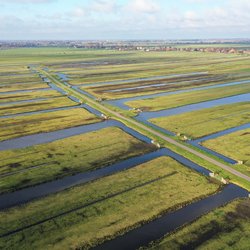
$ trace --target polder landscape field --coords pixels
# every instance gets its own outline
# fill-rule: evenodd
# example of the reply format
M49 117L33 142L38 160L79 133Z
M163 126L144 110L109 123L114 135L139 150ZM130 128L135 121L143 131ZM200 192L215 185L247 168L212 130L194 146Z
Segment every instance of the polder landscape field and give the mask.
M0 242L0 249L197 249L250 249L250 202L249 198L250 184L250 56L246 54L237 54L189 51L126 51L106 49L57 48L45 47L0 50Z

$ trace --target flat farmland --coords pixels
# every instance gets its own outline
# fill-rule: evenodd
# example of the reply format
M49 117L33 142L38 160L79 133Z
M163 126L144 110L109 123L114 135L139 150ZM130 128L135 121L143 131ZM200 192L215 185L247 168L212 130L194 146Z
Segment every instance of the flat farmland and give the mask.
M0 93L15 91L31 90L36 89L43 89L48 88L48 85L44 83L40 82L35 82L37 83L27 84L14 84L0 85Z
M25 116L21 116L10 118L4 118L0 119L0 141L27 135L36 134L38 133L54 131L67 128L94 123L100 121L101 119L90 113L86 110L82 108L75 108L73 109L56 111L30 115Z
M41 81L41 80L38 75L32 74L33 73L22 74L18 73L20 74L2 75L0 75L0 79L1 85L8 84L30 84Z
M0 75L0 93L4 92L19 91L34 89L37 89L48 88L48 85L42 81L42 79L37 75L28 71L30 73L26 74L18 73L14 74Z
M238 126L250 122L250 102L242 102L244 103L231 104L219 106L211 108L204 109L196 111L188 112L176 115L165 117L150 119L150 121L158 126L173 132L183 134L191 138L197 138L201 137L220 131L230 128Z
M131 97L164 92L168 92L186 89L190 89L205 86L209 86L229 82L237 81L246 79L242 76L225 76L227 75L218 76L200 73L191 73L190 75L170 76L155 80L148 80L131 82L123 84L111 85L92 86L86 87L80 87L81 89L86 91L92 94L97 97L100 97L104 99L115 99Z
M70 78L69 82L74 85L77 84L86 84L102 82L114 81L125 80L163 75L198 72L210 72L216 74L249 73L247 65L249 61L249 57L236 57L233 55L212 55L208 53L201 54L181 52L157 53L147 53L137 52L126 57L128 61L124 64L121 58L121 61L117 60L116 64L109 63L109 59L105 60L106 65L101 65L97 62L89 62L89 66L86 62L81 65L74 64L67 68L67 66L62 68L57 67L54 71L66 73ZM130 58L130 56L135 56L136 53L138 59Z
M153 250L176 249L248 249L249 245L250 229L250 199L241 199L230 203L205 215L196 221L178 230L172 234L167 236L147 249Z
M248 153L249 129L238 132L209 141L202 142L203 145L229 157L243 161L243 165L231 165L222 159L218 160L211 153L198 149L183 141L183 136L173 138L158 131L150 122L175 133L180 133L192 138L196 138L248 123L250 119L250 104L247 99L250 88L250 57L244 54L186 52L182 51L152 51L68 48L46 48L0 49L0 225L0 249L88 249L96 246L105 247L127 237L145 228L154 230L156 226L172 216L177 216L172 226L179 224L183 229L187 228L191 235L178 236L179 230L177 226L173 229L176 241L171 241L170 247L180 246L179 239L185 241L183 246L191 246L191 239L197 244L205 236L210 235L210 229L224 239L224 231L229 230L230 236L235 237L249 225L242 224L238 217L232 227L224 227L227 217L218 217L218 227L213 227L213 218L204 216L203 211L210 211L238 197L246 197L248 192L234 184L224 185L220 184L221 177L249 188L248 177L249 157ZM124 102L119 98L128 98L135 101L125 102L132 108L140 108L143 112L124 110L115 106ZM194 218L199 220L205 218L206 224L199 223L195 233L190 222ZM145 244L139 237L133 237L126 243ZM226 210L237 213L239 202ZM216 179L208 177L211 171L216 172ZM211 239L217 247L218 238L212 235ZM166 234L168 229L163 226L159 229ZM153 239L159 239L157 232ZM180 109L167 110L176 107ZM108 102L103 100L117 100Z
M25 148L0 152L1 163L0 164L0 174L6 176L1 179L0 192L5 192L44 182L49 181L78 173L92 170L107 166L134 156L146 153L155 150L155 146L151 144L147 144L139 140L117 128L113 127L100 130L55 141L47 144L43 144Z
M250 83L246 83L237 85L222 87L195 91L163 96L154 98L148 98L148 99L125 102L125 104L132 108L139 108L146 111L156 111L164 109L168 109L177 107L206 101L213 100L230 96L242 94L250 92Z
M160 157L131 169L101 179L88 184L78 186L40 200L32 202L21 207L4 211L0 213L0 222L7 226L1 229L1 234L8 232L37 223L38 224L10 236L2 237L2 243L9 248L23 247L28 246L32 249L52 249L82 248L86 249L101 243L102 241L112 238L144 223L168 211L174 210L193 200L203 197L215 192L219 186L211 182L204 177L188 169L169 157ZM43 223L39 222L45 220Z
M30 72L27 66L28 65L22 64L24 63L18 64L17 64L14 62L15 58L14 60L10 60L9 55L6 55L9 54L15 54L15 52L13 51L8 51L2 52L4 51L1 51L0 68L0 76L14 76L22 74L25 75L30 74ZM7 52L6 54L5 53L6 52Z
M17 114L36 111L47 110L56 108L65 107L76 106L75 102L66 97L62 97L57 97L51 98L44 100L38 100L27 103L10 104L8 105L0 106L0 116L6 115Z
M249 171L250 163L250 129L246 129L244 130L243 130L232 133L213 139L202 142L202 145L213 150L231 158L235 159L237 161L243 161L243 165L237 165L237 169L238 169L247 174L250 175L250 169Z
M0 104L3 103L9 103L19 101L23 101L35 99L42 98L51 98L61 96L61 94L54 90L41 91L37 90L36 91L28 92L22 92L14 94L13 93L3 94L0 95Z

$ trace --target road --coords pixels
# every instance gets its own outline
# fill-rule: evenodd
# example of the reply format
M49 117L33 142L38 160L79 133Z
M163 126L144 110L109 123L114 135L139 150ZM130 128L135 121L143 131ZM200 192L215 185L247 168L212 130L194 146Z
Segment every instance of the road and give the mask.
M49 74L48 72L42 71L42 73L48 77L52 82L58 85L62 88L76 97L82 99L86 100L88 104L98 108L101 112L105 113L106 112L113 115L113 116L118 118L122 121L125 121L150 133L160 138L165 141L182 149L215 165L220 168L225 170L245 180L250 182L250 177L234 169L233 168L206 155L201 152L195 150L176 141L171 138L160 133L152 128L150 128L135 120L131 118L126 117L123 115L115 111L108 108L100 103L81 93L76 90L69 87L65 85ZM137 129L133 127L133 129L135 129L136 130Z

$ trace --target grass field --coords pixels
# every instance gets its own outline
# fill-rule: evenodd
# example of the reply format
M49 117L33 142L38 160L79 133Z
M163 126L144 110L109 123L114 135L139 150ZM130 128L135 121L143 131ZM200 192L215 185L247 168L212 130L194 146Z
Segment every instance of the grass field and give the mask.
M105 85L89 87L82 87L80 88L94 95L103 99L117 99L156 93L167 92L175 91L185 89L191 89L197 87L205 86L209 86L223 83L227 82L231 82L245 79L244 75L233 76L235 77L225 75L219 76L208 75L198 76L192 75L194 76L184 77L182 76L162 79L152 80L148 80L136 82L132 82L124 84L119 84Z
M76 106L77 104L73 101L66 97L54 97L56 98L52 98L45 100L39 100L34 102L26 103L21 103L12 105L8 105L0 106L0 116L5 115L16 114L30 112L34 111L47 110L55 108L66 107L72 106Z
M73 108L75 109L63 110L31 115L14 117L15 118L4 118L0 119L0 141L18 137L26 135L35 134L37 133L55 131L61 129L67 128L94 123L102 120L101 119L90 113L86 110L82 108Z
M124 171L108 177L103 178L94 182L73 188L31 203L21 207L8 210L0 213L0 223L6 226L0 229L1 234L26 226L70 210L75 208L76 210L20 232L16 234L2 238L2 243L6 248L47 249L73 249L80 248L85 249L95 245L106 239L111 238L155 217L160 214L168 211L177 209L184 204L198 198L203 197L214 192L218 189L218 185L211 183L204 177L190 170L168 157L161 157L146 163L138 166L132 169ZM86 205L92 203L92 205Z
M239 199L223 207L217 209L205 215L193 223L167 236L153 246L146 249L152 250L183 249L249 249L250 227L250 199Z
M245 73L250 72L245 63L249 62L249 58L245 56L242 57L233 55L202 53L172 52L161 52L163 53L155 52L146 53L140 52L135 52L132 54L128 54L121 59L117 58L116 65L113 65L110 59L105 59L106 65L101 65L96 62L96 64L84 65L80 66L76 64L70 67L56 68L56 70L60 70L66 73L70 78L70 83L75 84L79 84L99 82L112 81L145 77L183 73L189 73L197 71L208 71L214 74L222 74ZM127 62L121 61L126 58Z
M162 117L158 118L150 119L151 122L161 127L171 131L175 133L179 133L184 134L190 138L197 138L217 132L223 130L241 125L250 122L250 102L244 102L242 103L232 104L215 107L196 111L188 112L182 114L166 117Z
M0 76L0 82L1 80L0 86L5 85L25 84L35 84L39 82L42 82L40 78L38 76L31 74L15 74L17 75Z
M221 187L217 182L198 173L182 165L170 157L163 156L132 168L34 200L22 205L0 211L0 249L87 249L113 238L171 211L175 211L189 203L194 202L218 191ZM62 72L69 78L68 83L82 88L95 96L105 99L113 99L199 87L250 79L250 56L218 53L182 52L156 52L78 49L74 48L24 48L0 50L0 105L0 115L12 114L75 105L76 103L49 87L34 70L45 72L45 66L52 77ZM97 170L136 156L140 156L156 150L156 145L144 143L117 127L109 127L103 129L21 149L0 151L0 194L14 191L33 186L80 173ZM203 249L244 248L249 237L249 202L240 200L214 211L157 243L154 248L171 249L184 249L194 245ZM195 111L169 117L152 119L152 122L176 133L184 134L191 138L196 138L222 130L250 122L250 102L245 102ZM102 120L83 108L76 106L71 109L18 116L0 119L0 141L23 136L52 131L100 122ZM128 104L148 110L159 110L249 92L250 83L201 91L196 91L152 99L133 102ZM242 173L249 174L249 129L214 140L204 142L206 146L231 157L243 160L244 164L231 166ZM160 143L194 162L242 185L249 187L247 180L243 180L203 159L179 147L158 139ZM113 118L132 116L133 112L110 108L121 113ZM157 140L149 131L141 130L128 120L128 125ZM55 82L74 96L75 90ZM97 103L88 102L88 106L98 107ZM2 235L16 230L18 231L6 237ZM93 83L100 83L99 86L84 86ZM32 100L28 102L11 103L10 102ZM48 88L44 92L37 88ZM121 118L123 122L127 119ZM3 92L16 91L11 93Z
M3 103L13 102L18 101L28 100L40 98L49 98L61 96L61 94L54 90L42 91L36 90L38 91L26 92L21 92L17 94L10 93L8 94L1 94L0 97L0 104Z
M44 83L38 82L39 83L31 84L12 84L4 85L0 85L0 93L6 92L17 91L39 89L48 88L48 85Z
M194 91L183 93L153 98L141 100L137 100L124 103L133 108L140 108L141 110L154 111L182 106L190 104L202 102L230 96L241 94L248 93L250 92L250 83L248 84L244 84L233 86L224 87L204 90Z
M246 174L250 175L250 153L249 155L250 149L250 129L246 129L244 130L238 131L230 134L219 137L218 138L202 142L203 145L224 155L232 158L239 161L243 161L244 165L238 165L237 168L244 172Z
M155 150L155 146L151 144L147 144L124 132L120 128L111 127L88 133L71 137L48 143L25 148L0 152L1 163L0 164L0 175L12 174L1 178L0 192L5 192L48 181L81 172L84 172L107 166L119 161Z
M17 64L15 63L6 55L4 59L2 57L3 55L3 53L1 53L1 59L2 59L0 65L0 76L3 77L10 76L23 75L29 75L30 73L30 72L27 66L25 64L23 59L21 64ZM9 53L13 53L13 51L9 51Z

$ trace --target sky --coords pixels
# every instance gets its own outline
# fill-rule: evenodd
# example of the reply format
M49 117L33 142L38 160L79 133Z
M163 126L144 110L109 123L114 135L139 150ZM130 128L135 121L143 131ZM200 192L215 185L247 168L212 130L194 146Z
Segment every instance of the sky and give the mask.
M66 0L0 0L0 40L69 40L73 39L84 40L93 40L100 39L104 40L123 39L194 39L237 38L250 38L250 0Z

